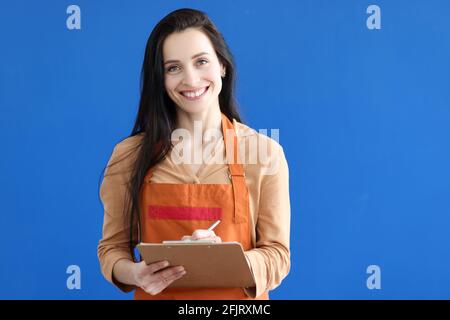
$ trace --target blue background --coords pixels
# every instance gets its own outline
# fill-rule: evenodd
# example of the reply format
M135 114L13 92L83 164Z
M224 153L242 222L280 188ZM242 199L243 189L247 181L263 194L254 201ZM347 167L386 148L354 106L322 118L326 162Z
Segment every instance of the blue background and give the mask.
M275 299L450 299L450 25L448 1L260 1L87 1L2 1L0 5L0 132L1 142L0 173L1 229L0 298L75 299L131 299L131 294L122 294L102 277L96 251L103 220L103 208L98 196L98 180L115 144L131 132L139 97L139 75L147 37L158 20L174 9L189 7L204 10L219 27L235 56L238 72L237 97L246 123L255 128L278 128L290 169L290 189L292 212L291 240L292 272L270 296ZM371 3L381 7L381 31L366 28L367 8ZM68 30L66 9L71 3L81 7L81 30ZM66 268L73 264L81 267L81 290L68 290ZM381 290L368 290L366 268L373 264L381 267Z

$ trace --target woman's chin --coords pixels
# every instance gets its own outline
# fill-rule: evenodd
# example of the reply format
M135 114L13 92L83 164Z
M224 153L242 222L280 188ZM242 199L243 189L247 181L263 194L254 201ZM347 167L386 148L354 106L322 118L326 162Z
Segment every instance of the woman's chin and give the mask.
M191 114L195 114L202 113L208 110L209 106L207 104L203 103L192 103L190 104L185 103L177 105L183 112Z

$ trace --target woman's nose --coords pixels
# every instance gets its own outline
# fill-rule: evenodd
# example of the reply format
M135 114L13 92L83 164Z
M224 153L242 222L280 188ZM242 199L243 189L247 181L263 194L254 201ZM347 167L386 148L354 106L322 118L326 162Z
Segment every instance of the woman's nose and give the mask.
M186 68L185 71L183 80L183 84L187 86L194 87L196 86L200 79L199 74L197 71L191 68Z

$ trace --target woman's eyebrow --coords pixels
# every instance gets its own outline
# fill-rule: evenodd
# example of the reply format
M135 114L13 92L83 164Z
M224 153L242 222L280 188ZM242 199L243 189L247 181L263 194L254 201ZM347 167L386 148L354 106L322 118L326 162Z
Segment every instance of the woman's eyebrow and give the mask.
M198 53L191 57L191 59L194 59L202 55L209 55L209 53L207 52L201 52L199 53ZM178 60L168 60L164 62L164 65L170 63L177 62L181 62Z

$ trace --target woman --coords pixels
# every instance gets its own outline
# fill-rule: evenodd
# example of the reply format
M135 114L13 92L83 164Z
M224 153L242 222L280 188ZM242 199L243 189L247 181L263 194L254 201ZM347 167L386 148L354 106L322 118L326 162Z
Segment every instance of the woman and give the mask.
M235 68L232 56L222 36L204 13L190 9L180 9L169 14L158 23L148 38L142 72L142 83L140 104L135 124L130 136L115 146L99 192L105 209L103 235L98 246L98 254L103 275L125 293L135 289L135 299L268 299L268 291L277 287L290 270L289 234L290 230L290 211L287 164L281 145L241 123L234 99ZM140 242L157 242L187 238L217 241L237 241L241 243L256 283L254 288L226 288L186 289L166 288L187 273L182 266L170 266L164 261L146 265L144 261L136 261L134 254L135 245ZM253 161L256 149L264 145L267 152L266 162ZM222 222L212 231L205 230L218 218ZM215 131L216 140L211 139L211 131Z

